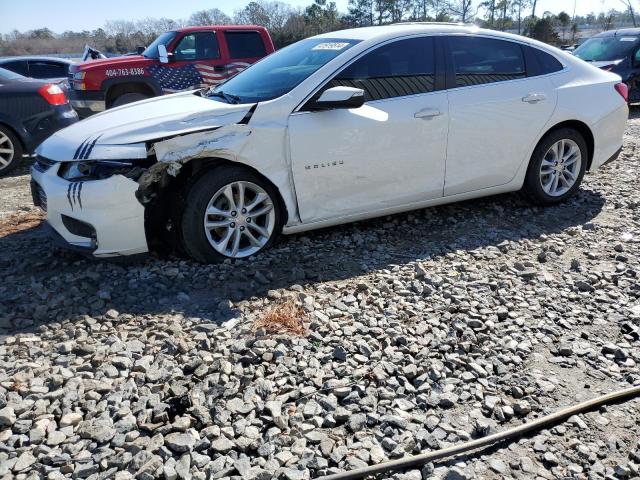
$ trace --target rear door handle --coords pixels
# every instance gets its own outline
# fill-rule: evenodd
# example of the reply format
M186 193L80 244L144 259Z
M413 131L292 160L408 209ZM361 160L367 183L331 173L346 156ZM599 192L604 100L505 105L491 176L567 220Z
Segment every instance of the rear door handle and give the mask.
M522 101L527 103L534 104L544 101L546 99L546 95L544 94L530 94L522 98Z
M414 117L416 118L423 119L430 119L442 115L442 112L437 109L427 108L415 113Z
M226 66L224 65L218 65L214 66L214 71L219 72L224 72L226 70Z

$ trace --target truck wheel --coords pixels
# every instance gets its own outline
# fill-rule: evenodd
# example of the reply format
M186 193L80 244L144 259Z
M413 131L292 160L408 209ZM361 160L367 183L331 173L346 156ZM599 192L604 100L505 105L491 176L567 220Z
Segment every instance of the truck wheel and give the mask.
M141 93L126 93L121 95L115 99L111 106L113 108L121 106L127 104L143 100L150 98L149 96Z
M21 160L23 155L23 149L21 143L12 131L7 127L0 125L0 177L4 176L17 167Z
M189 189L186 194L185 208L180 222L181 230L181 242L187 254L198 261L208 263L228 259L237 259L249 257L265 249L273 243L282 230L283 215L278 194L274 187L255 173L240 167L221 167L210 171L200 177Z

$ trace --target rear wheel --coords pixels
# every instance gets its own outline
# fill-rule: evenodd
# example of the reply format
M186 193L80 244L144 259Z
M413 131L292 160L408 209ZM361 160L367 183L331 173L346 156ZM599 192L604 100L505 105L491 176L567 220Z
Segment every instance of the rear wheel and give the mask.
M23 155L23 149L19 140L11 130L4 126L0 125L0 177L6 175L18 166Z
M579 188L586 170L588 155L588 149L585 140L578 131L566 128L554 131L547 135L537 146L532 156L528 169L523 188L525 195L534 203L542 205L551 205L562 202L574 195Z
M237 167L221 167L204 174L189 189L186 196L186 204L181 221L182 245L189 256L201 262L213 262L228 258L239 259L251 256L265 249L273 243L282 230L282 211L277 193L272 185L251 171Z
M116 98L113 102L111 106L113 108L138 101L144 100L150 98L149 96L141 93L125 93Z

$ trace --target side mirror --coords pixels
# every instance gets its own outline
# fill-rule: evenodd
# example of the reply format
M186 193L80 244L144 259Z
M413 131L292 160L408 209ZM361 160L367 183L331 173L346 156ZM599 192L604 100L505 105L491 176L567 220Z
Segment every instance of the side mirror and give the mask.
M136 50L138 55L143 55L141 54L145 51L146 47L142 46L138 46Z
M340 109L347 109L358 108L364 105L365 101L365 94L364 90L357 88L341 86L338 86L325 90L313 104L312 109L317 110Z
M159 44L157 48L158 48L158 56L160 63L166 64L169 63L169 55L166 49L166 46L162 44Z

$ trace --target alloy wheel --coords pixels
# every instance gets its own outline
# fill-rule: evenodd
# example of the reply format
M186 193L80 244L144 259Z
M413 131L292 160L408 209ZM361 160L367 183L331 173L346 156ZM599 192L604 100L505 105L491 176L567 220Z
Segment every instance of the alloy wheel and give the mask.
M224 186L215 193L206 208L204 218L204 226L207 239L212 247L219 253L229 258L245 258L259 251L267 244L273 233L276 221L276 214L273 201L267 192L259 185L246 181L237 181Z
M575 141L568 139L562 139L552 145L544 156L541 165L539 175L540 180L543 191L548 195L554 197L559 197L565 194L575 185L579 178L582 162L582 156L581 151L578 145Z
M15 153L15 149L13 143L9 137L0 130L0 170L2 170L10 165L13 160Z

